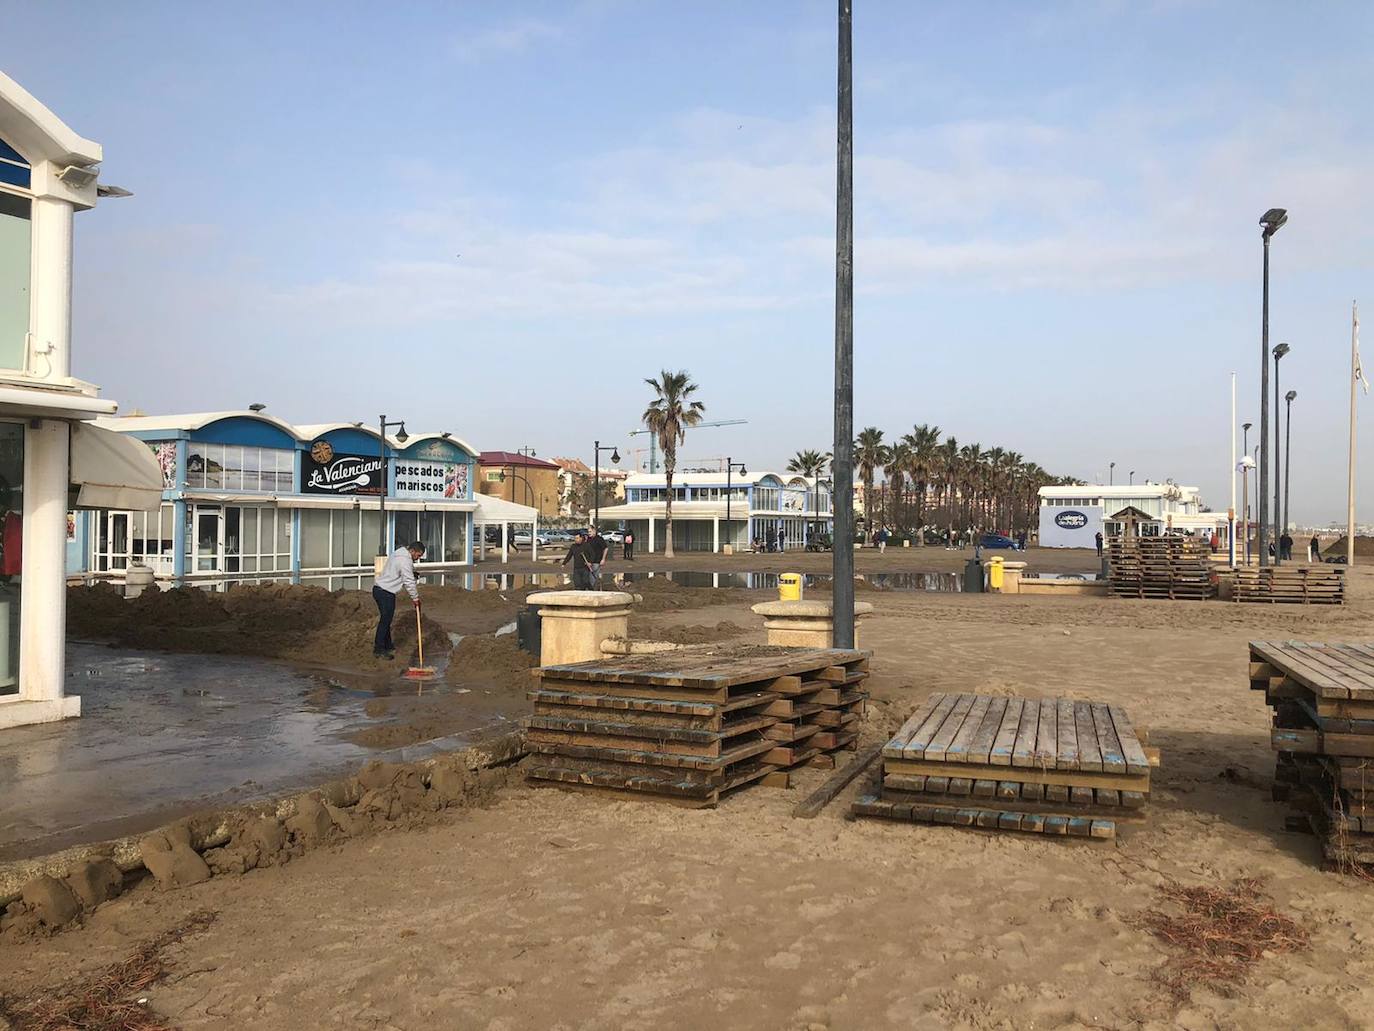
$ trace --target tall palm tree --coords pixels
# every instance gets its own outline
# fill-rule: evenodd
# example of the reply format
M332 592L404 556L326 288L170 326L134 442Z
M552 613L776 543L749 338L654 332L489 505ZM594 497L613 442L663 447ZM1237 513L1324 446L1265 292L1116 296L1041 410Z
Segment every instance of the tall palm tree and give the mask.
M883 431L875 427L865 427L859 434L855 442L854 461L858 470L863 487L865 519L870 528L873 523L873 514L871 506L872 488L877 469L887 463L890 448L883 442Z
M958 478L960 447L956 438L950 435L940 447L938 456L941 475L945 488L946 519L948 530L953 534L955 519L956 491Z
M923 424L914 426L912 432L903 436L901 443L908 449L910 457L908 468L915 486L917 508L915 521L918 528L925 527L925 501L930 482L938 468L940 427ZM924 544L924 532L919 532L919 544Z
M678 445L684 441L686 430L700 422L705 409L703 402L691 400L691 396L698 388L685 370L676 372L663 370L658 379L645 379L646 384L652 387L657 394L642 416L645 427L656 436L663 458L666 490L665 523L665 558L674 558L672 513L673 499L673 481L676 465Z
M814 505L808 500L808 506L814 516L818 516L819 481L831 459L831 453L814 450L801 450L796 453L786 466L786 471L802 475L813 481L817 501ZM811 493L810 487L807 494Z
M905 496L905 485L912 461L912 451L904 441L899 441L890 446L884 468L884 473L891 496L889 516L885 521L895 525L901 525L902 521L899 514L899 508Z

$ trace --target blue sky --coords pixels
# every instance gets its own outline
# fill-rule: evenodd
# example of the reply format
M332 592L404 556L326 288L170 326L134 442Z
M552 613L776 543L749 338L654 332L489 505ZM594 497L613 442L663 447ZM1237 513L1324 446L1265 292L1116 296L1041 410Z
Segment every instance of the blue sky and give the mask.
M1 66L78 130L106 146L105 178L136 193L79 218L74 368L123 404L149 413L241 407L258 400L292 422L406 416L412 428L448 427L478 446L589 456L593 437L625 445L648 398L641 380L665 367L690 369L712 418L748 418L749 425L693 433L683 458L735 457L763 469L804 447L829 447L833 358L834 6L831 2L482 4L136 4L96 17L86 4L5 2ZM1016 450L1056 472L1090 479L1107 470L1198 484L1214 508L1228 504L1229 372L1238 370L1242 420L1258 421L1260 213L1284 205L1292 219L1273 242L1272 341L1291 341L1282 386L1295 388L1293 514L1306 522L1343 517L1350 301L1363 296L1374 327L1371 6L1224 2L902 3L855 0L856 422L898 435L925 421L964 441ZM1374 410L1365 405L1364 469L1374 460ZM1374 473L1360 487L1374 506Z

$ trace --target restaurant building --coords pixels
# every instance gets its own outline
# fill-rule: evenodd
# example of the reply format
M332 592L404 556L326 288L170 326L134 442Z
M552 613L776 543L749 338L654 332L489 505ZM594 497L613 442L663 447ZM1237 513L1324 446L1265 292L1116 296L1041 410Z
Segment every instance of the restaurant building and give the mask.
M434 579L471 565L479 502L473 493L476 450L449 432L382 438L376 429L357 423L289 424L263 411L250 410L101 420L100 425L139 440L156 457L163 478L160 503L145 510L108 508L86 514L68 553L68 573L89 578L120 579L132 563L146 564L164 586L194 584L220 590L241 583L292 582L337 589L366 589L372 585L376 557L417 538L428 546L421 568ZM503 506L503 519L533 521L536 515L527 507L513 513Z
M1039 488L1039 545L1045 547L1067 547L1094 548L1097 532L1109 537L1122 533L1123 524L1112 516L1134 508L1146 517L1137 524L1141 536L1159 536L1170 532L1209 536L1217 530L1224 539L1228 514L1203 510L1199 488L1166 483L1147 482L1133 485L1058 485Z
M478 456L479 470L478 493L537 509L540 518L546 520L558 517L560 508L562 484L560 467L553 462L538 458L531 454L503 451L484 451Z
M676 474L673 485L673 550L718 552L728 543L736 550L751 548L756 540L766 543L784 534L786 550L804 549L814 535L833 536L833 514L829 484L802 476L764 472L728 477L725 472ZM633 473L625 480L625 504L601 507L599 520L604 528L622 525L635 534L635 550L651 553L663 551L667 485L662 473Z
M89 421L117 410L114 402L100 397L98 388L72 376L71 317L74 213L94 208L98 197L117 192L98 183L102 146L79 136L11 78L0 72L0 728L79 716L80 698L65 695L65 554L76 509L113 502L141 504L157 498L157 469L146 453L92 427Z

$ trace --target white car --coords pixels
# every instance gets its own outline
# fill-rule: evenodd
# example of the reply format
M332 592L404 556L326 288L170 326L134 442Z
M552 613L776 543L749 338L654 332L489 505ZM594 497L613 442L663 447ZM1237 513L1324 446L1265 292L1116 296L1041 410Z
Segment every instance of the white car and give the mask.
M517 531L512 536L512 540L513 544L527 546L531 545L532 541L536 541L541 547L550 545L550 538L542 532L532 538L530 532L526 531Z
M623 544L624 540L624 535L622 531L616 530L609 530L600 533L600 536L610 544Z

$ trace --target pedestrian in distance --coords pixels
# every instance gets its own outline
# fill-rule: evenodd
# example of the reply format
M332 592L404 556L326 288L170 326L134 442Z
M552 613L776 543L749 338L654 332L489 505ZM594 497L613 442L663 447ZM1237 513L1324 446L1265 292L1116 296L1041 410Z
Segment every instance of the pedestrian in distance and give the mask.
M1220 544L1220 539L1218 534L1214 531L1211 535L1209 541L1210 550L1214 555L1218 552Z
M766 550L770 553L776 551L777 539L776 531L771 526L767 532Z
M1309 561L1314 562L1321 562L1320 542L1318 537L1314 534L1309 543Z
M591 590L599 589L599 584L602 567L609 552L609 544L599 533L599 528L594 526L590 528L586 543L590 568Z
M780 527L778 533L778 550L781 552L785 551L787 535L785 527Z
M1096 553L1099 558L1103 555L1104 545L1104 540L1102 532L1098 531L1095 536Z
M583 531L577 531L574 542L570 547L561 564L566 565L572 562L572 585L575 590L592 590L590 559L587 534Z
M396 549L388 558L374 584L372 593L379 612L379 619L374 639L374 656L390 660L395 658L395 647L391 631L395 613L397 595L403 590L408 594L417 610L421 607L414 565L424 554L426 545L416 540L405 547Z
M622 551L625 561L633 561L634 535L630 530L626 530L623 539Z
M881 554L885 553L885 549L888 541L888 530L884 527L880 527L876 534L878 549Z
M1292 557L1293 539L1291 535L1285 529L1280 538L1280 553L1284 561L1291 561Z
M1018 550L1023 552L1026 550L1027 534L1024 530L1018 534L1017 543Z

